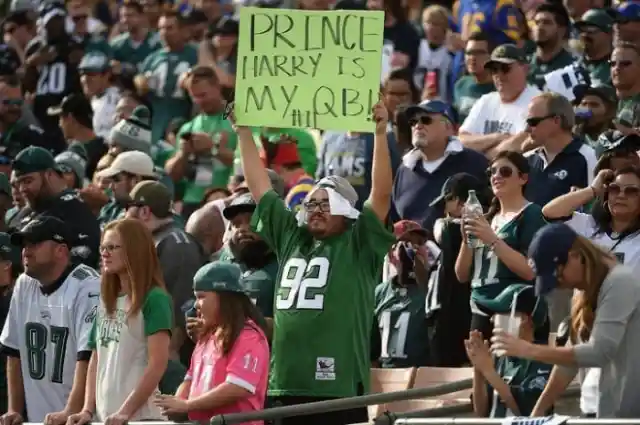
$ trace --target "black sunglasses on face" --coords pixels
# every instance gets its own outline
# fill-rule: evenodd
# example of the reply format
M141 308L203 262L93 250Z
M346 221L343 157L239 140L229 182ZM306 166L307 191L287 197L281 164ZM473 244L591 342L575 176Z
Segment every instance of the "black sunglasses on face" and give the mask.
M427 116L421 116L419 117L410 119L408 122L411 128L412 127L413 127L420 123L421 124L427 126L431 124L435 121L433 117Z
M507 178L511 177L514 173L514 170L510 167L506 166L502 166L500 167L492 167L487 170L488 177L491 177L497 175L503 178Z
M622 186L615 183L610 183L607 188L609 195L618 196L622 193L625 197L629 197L633 196L636 197L640 196L640 187L635 185L628 185Z
M555 117L555 115L553 114L543 116L539 117L530 117L526 119L526 123L528 127L534 127L538 126L541 122L549 118Z
M497 73L501 73L506 74L510 72L512 68L512 65L508 64L498 64L491 66L489 70L493 74Z

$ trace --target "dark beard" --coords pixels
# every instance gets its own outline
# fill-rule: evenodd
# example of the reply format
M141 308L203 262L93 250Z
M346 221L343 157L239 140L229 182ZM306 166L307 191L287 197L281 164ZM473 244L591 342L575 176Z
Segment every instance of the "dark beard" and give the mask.
M262 269L271 262L275 260L275 255L271 250L265 241L261 240L254 241L238 245L230 241L229 246L237 262L245 265L249 269Z

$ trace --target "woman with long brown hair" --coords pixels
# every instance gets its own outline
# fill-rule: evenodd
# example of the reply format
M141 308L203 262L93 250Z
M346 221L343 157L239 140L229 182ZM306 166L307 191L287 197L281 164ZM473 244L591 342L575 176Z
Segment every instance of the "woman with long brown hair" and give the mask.
M637 401L638 387L640 380L640 364L637 360L637 354L640 350L640 282L633 274L632 269L618 263L614 255L604 251L584 237L579 235L566 224L554 223L544 227L534 237L529 250L530 263L536 272L536 288L540 294L548 293L555 288L569 288L575 291L571 314L570 344L561 347L533 344L513 336L501 329L494 330L492 350L502 350L508 355L556 365L545 389L532 412L532 416L542 416L554 403L577 374L579 368L601 367L599 388L598 417L610 418L617 417L640 418L640 405Z
M169 356L169 345L173 322L172 301L166 290L154 243L150 232L140 221L133 219L122 219L111 222L105 227L100 248L102 268L100 303L90 337L93 350L87 374L85 403L82 412L70 417L68 425L82 425L93 420L112 425L120 425L129 421L164 420L162 412L152 401L166 368Z
M207 422L215 415L262 410L265 400L269 367L269 346L266 336L266 322L257 308L246 294L240 282L242 273L238 265L221 262L213 262L202 267L194 277L194 290L196 298L196 309L203 322L203 328L192 356L190 368L183 383L174 396L159 395L156 400L157 405L163 408L166 415L188 414L190 420L196 422ZM245 424L262 425L262 420Z

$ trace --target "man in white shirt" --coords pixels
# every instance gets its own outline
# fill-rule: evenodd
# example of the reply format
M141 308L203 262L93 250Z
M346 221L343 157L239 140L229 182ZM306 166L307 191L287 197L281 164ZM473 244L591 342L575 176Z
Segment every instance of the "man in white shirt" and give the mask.
M481 97L474 105L459 130L459 137L462 143L467 147L483 153L490 158L494 156L501 150L522 150L528 138L526 131L527 106L535 96L541 93L539 89L527 84L528 63L525 51L512 44L504 44L494 49L489 60L485 65L492 75L496 90Z
M88 344L92 324L100 294L100 279L96 270L84 265L74 266L71 261L70 248L73 237L65 222L50 216L42 216L34 219L23 229L11 236L11 244L22 247L24 271L16 281L6 321L0 339L2 353L7 355L8 411L0 419L3 424L17 424L22 422L22 413L26 407L28 415L24 422L43 422L47 425L64 425L69 415L79 412L83 406L87 368L91 353Z
M112 85L112 78L109 59L103 52L93 51L86 54L82 59L79 65L79 70L81 77L81 84L84 95L90 100L93 113L93 129L96 135L103 138L107 138L114 124L113 118L120 95L118 88Z

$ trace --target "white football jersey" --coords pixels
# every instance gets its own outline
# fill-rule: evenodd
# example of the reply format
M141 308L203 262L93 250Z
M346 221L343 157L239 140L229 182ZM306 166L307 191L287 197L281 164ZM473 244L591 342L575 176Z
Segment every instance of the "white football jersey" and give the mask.
M88 345L89 337L100 296L100 276L94 269L84 265L79 265L73 269L59 288L48 295L42 292L40 282L24 274L19 276L14 288L9 311L0 339L0 344L10 349L16 350L20 353L22 375L29 422L42 422L46 414L63 410L66 405L73 383L76 363L80 352L90 352Z

